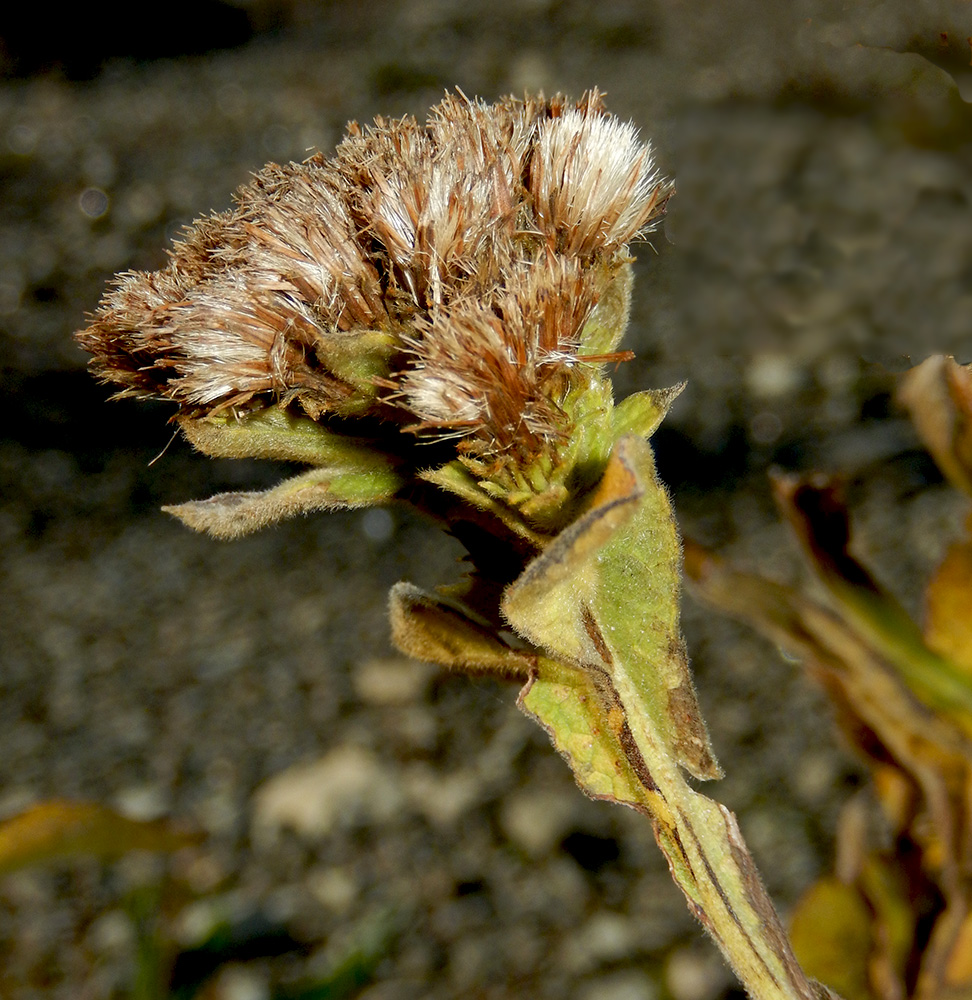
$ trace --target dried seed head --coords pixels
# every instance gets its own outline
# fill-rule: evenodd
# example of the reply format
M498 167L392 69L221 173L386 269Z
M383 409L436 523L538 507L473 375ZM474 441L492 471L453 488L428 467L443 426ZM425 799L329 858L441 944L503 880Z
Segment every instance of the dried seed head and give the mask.
M492 106L453 94L432 110L425 128L410 119L384 121L364 130L353 123L332 160L318 155L302 164L268 165L237 196L235 209L197 222L160 272L123 274L78 339L94 356L92 368L124 395L172 398L188 416L280 406L317 420L360 414L389 419L414 435L381 442L392 453L416 438L456 438L459 457L477 468L540 460L547 469L563 455L574 417L567 402L592 376L578 357L585 324L626 260L626 243L651 230L671 190L654 169L650 146L639 142L636 130L607 114L596 91L574 104L563 98L506 99ZM624 310L613 306L610 316L623 326Z
M640 144L636 128L585 107L565 110L561 116L541 122L532 166L530 186L539 223L556 250L585 257L605 247L624 245L647 228L668 193L653 165L650 144Z
M467 296L440 310L408 342L412 359L401 379L403 405L421 421L410 430L461 437L465 454L503 456L515 451L520 458L540 453L569 429L560 403L576 357L581 330L594 305L593 275L582 270L576 260L551 258L536 264L523 265L509 274L506 287L496 290L491 300Z

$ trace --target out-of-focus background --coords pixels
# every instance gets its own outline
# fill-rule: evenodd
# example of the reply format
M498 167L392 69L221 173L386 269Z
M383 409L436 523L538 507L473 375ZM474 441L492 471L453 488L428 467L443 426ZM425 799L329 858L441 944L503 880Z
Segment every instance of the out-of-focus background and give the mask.
M689 381L655 445L685 532L744 564L793 582L803 570L770 502L766 470L827 468L847 476L859 551L917 615L920 586L961 515L890 398L894 375L934 351L971 361L972 269L972 11L966 2L769 3L659 0L500 0L485 6L450 0L172 2L165 4L88 3L66 15L32 4L7 5L0 30L0 818L50 796L93 799L140 818L173 816L207 832L204 848L173 860L162 928L205 972L211 931L225 932L207 996L243 1000L288 996L357 953L369 953L361 996L380 998L577 998L581 1000L714 1000L735 988L674 889L642 817L584 799L541 732L515 710L515 688L448 675L399 658L387 640L385 592L403 577L428 587L457 578L458 545L402 510L317 516L228 545L192 534L159 511L160 504L273 483L286 470L263 463L209 461L172 441L166 408L108 401L71 338L114 271L163 265L165 246L193 217L229 206L231 193L260 165L332 150L347 120L424 113L449 87L492 100L508 92L605 90L610 109L641 127L678 190L662 230L640 248L629 344L639 356L618 373L619 392ZM829 860L838 809L861 781L857 765L837 744L821 696L774 648L687 599L684 624L703 704L727 778L710 792L735 810L769 888L784 912ZM135 857L50 867L0 879L0 994L11 998L131 997L147 962L135 904L161 878L158 863Z

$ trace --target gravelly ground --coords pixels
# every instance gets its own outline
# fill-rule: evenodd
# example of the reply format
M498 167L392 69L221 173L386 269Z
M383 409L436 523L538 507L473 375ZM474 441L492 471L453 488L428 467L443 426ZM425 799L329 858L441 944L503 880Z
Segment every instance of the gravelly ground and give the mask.
M123 59L146 49L80 22L34 52L10 29L0 96L0 356L4 385L0 473L0 813L51 795L96 798L140 815L174 814L210 832L203 853L175 865L201 901L172 904L177 932L191 945L221 916L286 932L303 948L227 967L211 995L247 1000L323 965L390 908L398 932L366 996L711 1000L730 985L672 887L643 819L584 799L540 732L515 712L513 688L445 676L396 660L385 637L384 594L401 577L428 586L455 577L458 547L409 515L344 514L297 522L229 546L192 535L157 511L162 503L275 481L281 469L195 458L178 442L149 467L168 439L163 410L105 402L70 338L114 270L161 265L166 241L197 214L228 205L229 193L262 163L333 148L347 119L423 112L450 85L487 98L525 89L608 91L610 108L641 125L679 185L664 231L640 251L631 343L639 357L619 374L620 390L690 381L657 442L659 463L689 534L787 580L801 571L769 502L764 473L770 465L844 471L860 518L859 548L916 612L921 582L962 512L915 453L911 430L887 405L890 374L936 350L971 361L972 189L966 4L795 2L780 14L759 3L663 3L499 2L476 14L454 1L369 4L367 22L353 3L250 6L251 39L237 47L179 57L178 9L158 22L160 59ZM746 632L687 601L684 623L703 702L728 778L714 792L737 812L767 882L784 909L827 861L837 813L859 773L830 737L822 701L792 664ZM113 867L84 864L0 881L0 993L14 998L126 996L134 965L132 925L120 902L154 875L132 858ZM316 766L292 802L264 782L297 764ZM324 787L340 810L311 810L305 787ZM98 72L92 37L116 55ZM273 825L284 812L301 828L295 833Z

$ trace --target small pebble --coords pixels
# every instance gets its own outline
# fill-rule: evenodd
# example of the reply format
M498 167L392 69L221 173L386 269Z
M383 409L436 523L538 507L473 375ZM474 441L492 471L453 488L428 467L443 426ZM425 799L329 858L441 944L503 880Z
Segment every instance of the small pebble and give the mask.
M403 799L397 779L389 768L370 752L355 746L342 746L315 761L295 765L267 780L255 793L253 804L253 837L258 844L267 845L277 839L284 829L289 829L308 839L317 839L325 836L338 826L349 827L359 823L386 823L400 810Z

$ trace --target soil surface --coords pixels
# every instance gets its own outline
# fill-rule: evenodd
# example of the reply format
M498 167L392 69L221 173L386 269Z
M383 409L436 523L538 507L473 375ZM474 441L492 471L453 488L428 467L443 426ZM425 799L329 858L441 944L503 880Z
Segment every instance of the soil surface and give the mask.
M424 113L450 87L491 100L507 92L604 90L611 110L641 127L678 189L662 231L639 248L629 363L617 374L618 392L689 381L654 443L685 533L746 565L794 582L805 570L769 499L768 469L827 469L847 477L859 553L918 615L922 583L963 515L890 398L895 373L937 351L972 362L972 89L967 3L761 3L503 0L479 7L454 0L174 4L131 10L118 4L84 5L74 19L51 26L35 4L0 24L0 369L3 381L0 483L0 817L50 797L97 800L138 818L172 817L206 832L204 846L162 864L142 856L32 870L0 879L0 994L9 998L130 997L152 960L145 941L184 951L175 980L190 984L215 967L207 996L247 1000L284 996L360 953L367 999L452 997L712 1000L735 987L674 888L643 817L585 799L542 733L515 709L515 688L443 673L400 659L388 642L384 595L401 578L429 587L458 578L458 544L402 510L300 519L231 545L193 534L159 511L161 504L274 483L287 470L264 463L209 461L173 440L165 407L108 402L71 338L115 271L162 266L166 245L193 217L229 206L231 193L260 165L333 150L347 120ZM683 626L725 780L708 791L735 810L767 884L784 913L830 861L837 814L863 777L832 731L825 702L796 665L745 629L686 599ZM198 949L216 927L226 931L217 960Z

